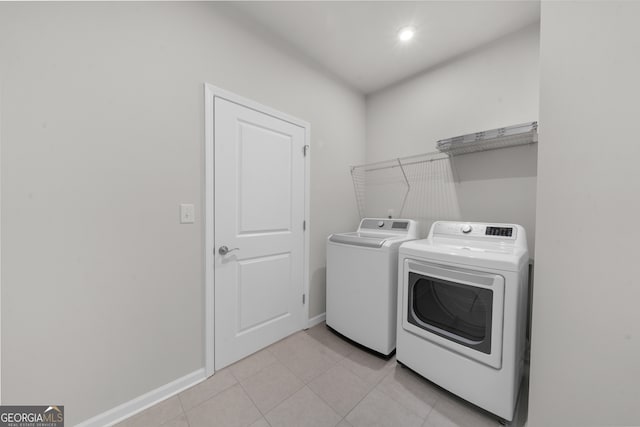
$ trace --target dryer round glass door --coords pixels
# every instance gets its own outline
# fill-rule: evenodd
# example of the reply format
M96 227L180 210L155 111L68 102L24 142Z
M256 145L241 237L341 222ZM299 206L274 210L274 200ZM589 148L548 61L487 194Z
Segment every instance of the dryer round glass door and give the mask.
M501 367L502 336L503 332L504 278L499 275L463 269L451 266L443 266L420 261L405 260L404 266L403 295L403 328L443 347L497 368Z
M493 290L458 283L410 272L408 286L409 300L408 321L417 326L473 349L489 354L491 350L491 337Z

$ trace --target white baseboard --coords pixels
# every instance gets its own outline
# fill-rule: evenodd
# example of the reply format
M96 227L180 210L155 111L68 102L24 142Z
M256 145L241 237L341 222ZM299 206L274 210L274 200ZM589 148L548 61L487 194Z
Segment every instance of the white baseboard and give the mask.
M82 422L77 425L79 427L96 427L111 426L144 410L206 379L205 370L203 368L189 374L142 395L100 414Z
M321 323L325 321L326 317L326 312L309 319L308 322L308 326L306 327L310 328Z

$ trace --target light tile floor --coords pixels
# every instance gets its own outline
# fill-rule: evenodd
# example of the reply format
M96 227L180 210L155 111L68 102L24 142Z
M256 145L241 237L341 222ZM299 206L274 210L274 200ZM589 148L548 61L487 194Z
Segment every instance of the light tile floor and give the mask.
M396 363L395 357L385 361L350 344L329 331L323 323L306 331L301 331L218 372L209 379L120 423L119 427L203 427L207 426L296 427L357 427L361 426L472 427L499 426L497 419L450 394ZM524 425L526 405L521 405L512 426Z

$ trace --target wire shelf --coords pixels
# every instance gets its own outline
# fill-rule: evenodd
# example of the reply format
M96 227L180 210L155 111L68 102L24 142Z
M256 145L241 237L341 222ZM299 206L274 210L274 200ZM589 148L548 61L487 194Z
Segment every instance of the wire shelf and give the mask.
M530 122L522 124L506 127L440 140L437 143L437 147L440 152L452 155L466 154L481 151L486 151L496 149L528 144L537 142L537 122Z
M396 217L402 217L406 215L413 217L422 217L417 209L427 201L432 206L437 205L439 210L444 217L455 217L459 212L459 208L452 198L454 192L455 172L451 161L438 166L440 160L449 160L454 156L537 143L537 121L485 131L441 140L437 142L437 151L350 167L358 210L361 218L368 216L386 216L390 214ZM395 209L385 209L393 205Z

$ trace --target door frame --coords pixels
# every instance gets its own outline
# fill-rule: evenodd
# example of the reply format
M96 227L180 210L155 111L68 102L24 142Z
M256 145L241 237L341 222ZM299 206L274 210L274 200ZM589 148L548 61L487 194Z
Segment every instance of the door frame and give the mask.
M214 375L215 337L215 302L214 298L215 286L215 276L214 263L215 255L214 216L215 210L214 199L215 193L214 170L215 134L214 130L215 116L215 97L220 98L266 114L304 128L305 132L305 144L307 154L310 143L310 124L307 122L205 82L204 86L205 104L205 205L204 209L205 215L205 260L205 372L207 377ZM301 330L307 327L309 315L309 282L310 214L310 154L304 156L305 163L304 204L304 220L306 224L306 228L303 233L303 291L306 296L303 311L303 318L300 326Z
M2 265L1 244L0 247L0 406L2 403L2 395L1 391L2 377L2 326L1 322L2 316ZM2 103L0 99L0 154L2 151L2 107L1 109ZM1 229L2 196L1 187L1 178L0 181L0 242L2 241L1 234L2 234ZM1 153L0 155L0 173L1 171L1 162L2 164ZM2 93L1 86L0 88L0 94ZM2 79L0 79L1 84Z

